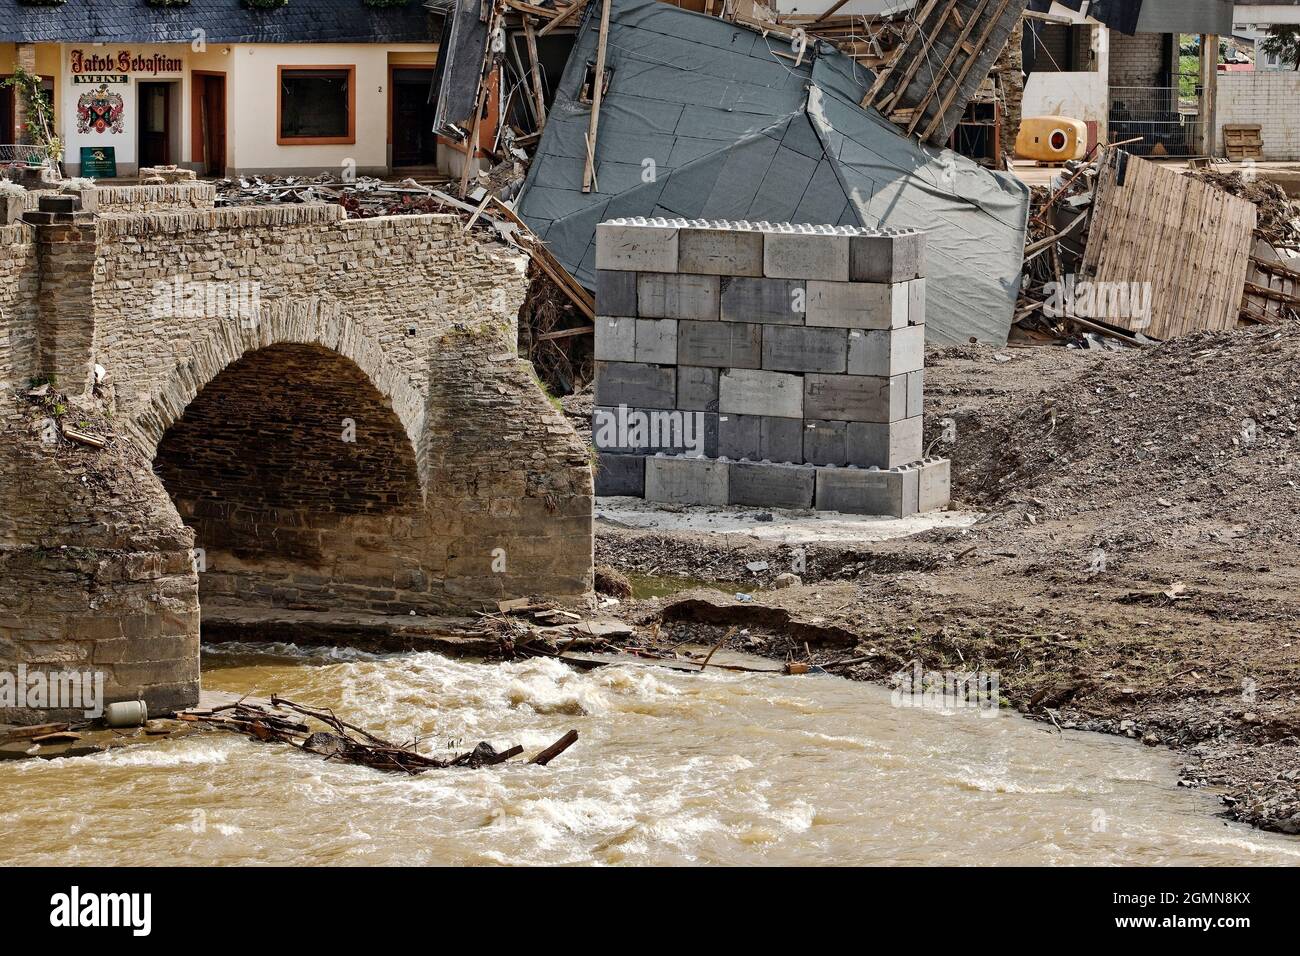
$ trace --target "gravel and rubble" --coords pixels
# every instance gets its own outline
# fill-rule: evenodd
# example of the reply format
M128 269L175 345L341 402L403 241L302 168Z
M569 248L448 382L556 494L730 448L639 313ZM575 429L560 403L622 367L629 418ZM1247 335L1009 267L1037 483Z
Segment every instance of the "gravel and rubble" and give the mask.
M728 645L780 659L840 662L847 677L884 682L916 661L927 670L997 670L1005 700L1028 715L1060 726L1113 733L1176 750L1184 760L1183 784L1217 788L1228 816L1274 831L1300 832L1300 325L1200 334L1141 350L1106 351L968 346L932 351L927 358L927 440L953 459L954 507L984 514L969 528L938 528L895 541L774 545L741 536L645 531L598 522L597 560L627 574L719 583L719 588L631 602L627 613L671 644L693 636L706 646L739 623Z

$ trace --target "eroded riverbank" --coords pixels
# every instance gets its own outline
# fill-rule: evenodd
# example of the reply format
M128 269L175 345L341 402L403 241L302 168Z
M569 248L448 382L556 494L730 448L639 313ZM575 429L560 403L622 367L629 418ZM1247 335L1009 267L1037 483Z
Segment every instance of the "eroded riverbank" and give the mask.
M429 653L374 655L353 651L231 646L205 654L205 685L237 693L279 693L333 707L396 740L427 734L429 750L487 739L541 748L571 725L581 732L580 742L550 766L439 771L412 778L344 765L228 734L199 735L77 760L27 761L0 765L0 855L6 864L396 863L419 864L583 863L846 864L1297 864L1300 848L1294 840L1214 819L1209 795L1177 788L1169 754L1099 735L1056 732L1007 713L995 718L896 708L882 689L834 678L720 673L693 675L630 664L583 673L544 659L485 665Z

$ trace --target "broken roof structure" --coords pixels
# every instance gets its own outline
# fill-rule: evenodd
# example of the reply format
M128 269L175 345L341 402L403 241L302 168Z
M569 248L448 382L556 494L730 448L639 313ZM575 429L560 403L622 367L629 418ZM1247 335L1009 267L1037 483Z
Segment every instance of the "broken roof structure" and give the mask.
M909 139L876 111L859 107L875 76L827 44L815 43L802 52L778 36L650 0L612 0L606 52L607 81L595 151L595 189L582 192L590 105L579 100L596 57L600 16L588 14L568 62L523 192L519 213L586 288L595 287L595 225L611 217L658 216L925 229L928 233L927 329L931 341L1005 343L1016 303L1028 212L1029 188L1012 176L988 171L963 156Z

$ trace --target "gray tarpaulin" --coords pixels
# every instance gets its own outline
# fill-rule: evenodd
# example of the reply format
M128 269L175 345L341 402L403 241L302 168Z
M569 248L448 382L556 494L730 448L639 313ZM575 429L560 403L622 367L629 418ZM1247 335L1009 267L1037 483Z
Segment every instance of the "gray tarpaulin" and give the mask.
M909 141L877 113L857 107L873 75L825 44L796 67L788 43L745 27L650 0L613 0L607 54L611 80L601 110L596 152L598 192L581 193L589 107L576 101L585 71L595 58L599 14L586 18L567 65L525 187L519 213L586 288L593 288L595 224L619 216L672 216L921 228L928 231L928 335L931 341L1005 343L1016 302L1028 211L1028 187L1010 175L990 172L962 156Z

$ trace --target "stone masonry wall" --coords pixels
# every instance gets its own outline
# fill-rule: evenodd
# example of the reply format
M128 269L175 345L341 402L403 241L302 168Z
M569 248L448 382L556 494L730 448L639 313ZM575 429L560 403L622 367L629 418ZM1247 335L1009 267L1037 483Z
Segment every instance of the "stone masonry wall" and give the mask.
M37 300L39 288L39 270L33 231L23 224L0 227L0 396L7 386L25 385L26 381L19 381L20 373L35 366Z
M625 494L681 504L744 505L827 510L901 517L948 504L948 462L922 459L925 287L923 234L914 230L878 232L847 227L621 218L597 226L596 356L597 370L593 439L599 451L598 494Z

